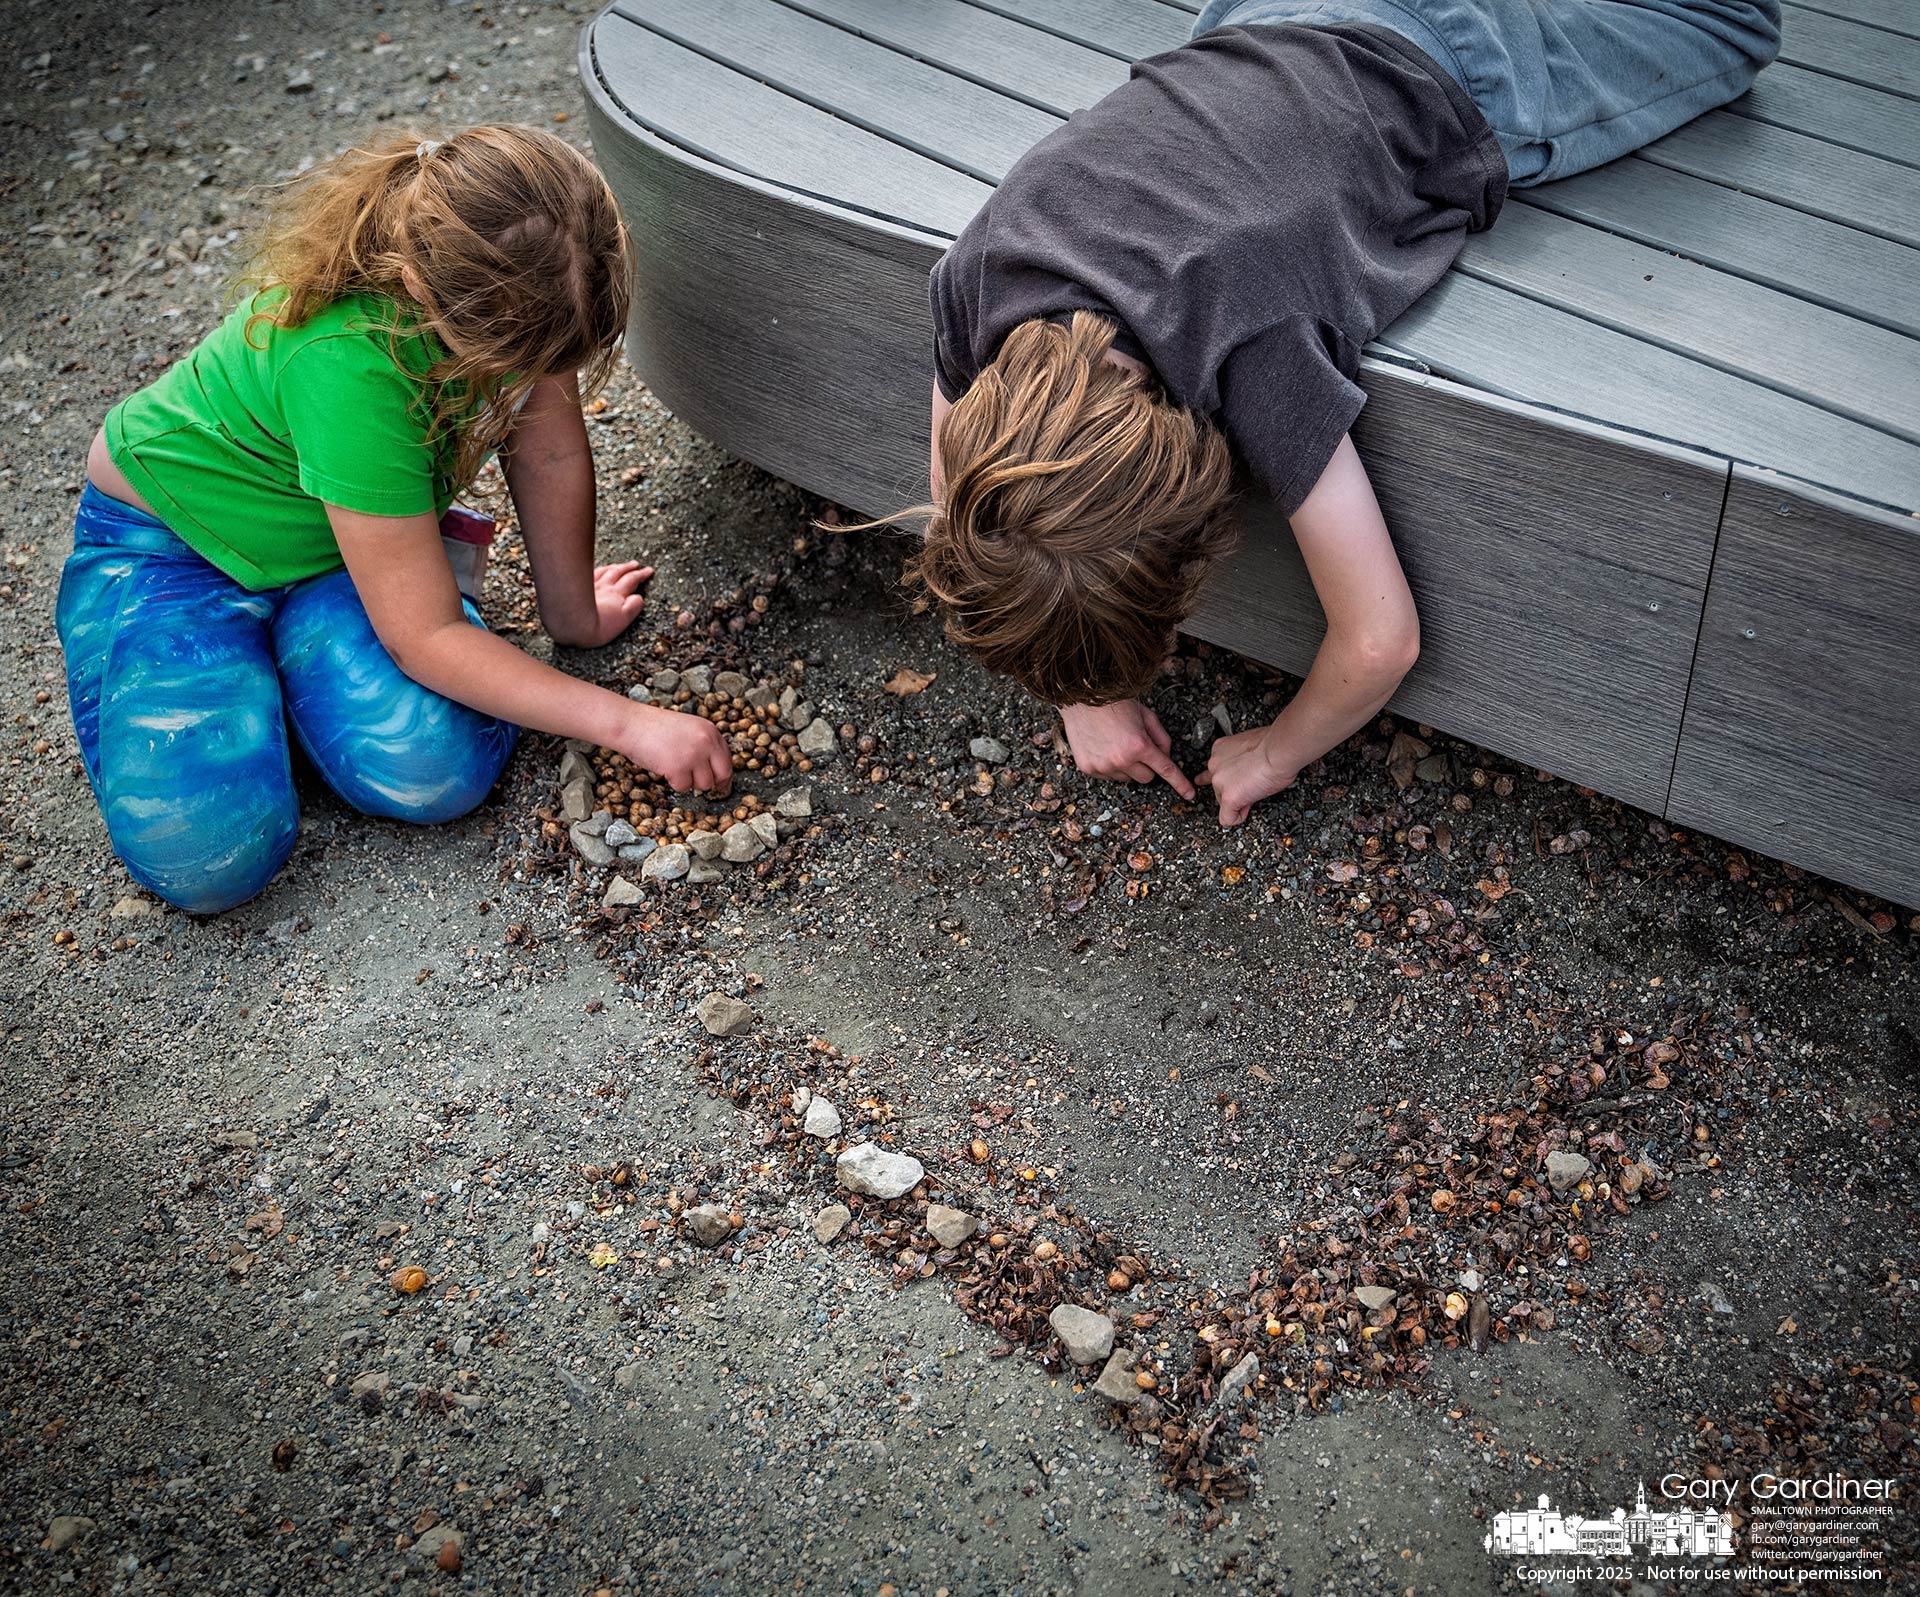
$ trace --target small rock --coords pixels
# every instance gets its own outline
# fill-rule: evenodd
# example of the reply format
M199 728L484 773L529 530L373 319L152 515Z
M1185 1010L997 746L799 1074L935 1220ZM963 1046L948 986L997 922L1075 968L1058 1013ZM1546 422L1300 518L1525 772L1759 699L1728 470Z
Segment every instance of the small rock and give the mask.
M578 823L587 821L594 810L592 786L590 778L580 777L565 784L561 791L562 810L568 821Z
M629 1390L638 1384L645 1373L645 1366L636 1362L621 1367L613 1377L616 1387L622 1390Z
M826 717L817 717L800 732L797 743L802 754L817 758L833 753L838 747L837 731Z
M1211 709L1210 713L1215 724L1223 735L1231 736L1233 732L1233 724L1229 713L1224 703L1217 702Z
M585 831L596 837L602 837L612 823L612 815L606 808L598 808L592 813L585 822L580 823Z
M815 718L816 706L810 701L802 699L796 702L781 716L781 723L789 731L801 731Z
M817 1241L824 1245L837 1239L851 1222L851 1212L845 1204L835 1203L824 1208L813 1220L812 1229Z
M732 1235L732 1225L729 1211L718 1204L705 1203L687 1210L683 1217L688 1234L703 1248L716 1248Z
M621 846L617 851L618 857L623 860L637 862L646 860L659 846L657 840L650 837L641 837L637 841Z
M603 909L612 909L630 906L642 902L645 896L643 889L623 876L615 875L609 883L603 901Z
M1706 1302L1712 1312L1718 1315L1731 1315L1735 1313L1735 1306L1719 1284L1710 1279L1703 1279L1696 1288L1696 1296Z
M91 1517L75 1515L61 1515L51 1520L46 1536L41 1545L44 1549L54 1552L64 1551L73 1546L95 1528L95 1522Z
M611 847L618 848L638 841L640 834L629 822L623 819L614 819L602 835L602 840Z
M653 693L647 686L637 684L627 690L627 697L634 702L645 704L652 702Z
M1549 1153L1546 1160L1546 1171L1550 1187L1556 1193L1562 1193L1575 1186L1585 1178L1591 1168L1591 1163L1585 1156L1563 1150L1556 1150Z
M1469 1269L1462 1272L1459 1278L1460 1289L1468 1293L1476 1293L1482 1290L1484 1283L1483 1278L1479 1272L1475 1270Z
M806 819L812 815L812 789L808 786L801 786L788 790L776 799L774 808L777 815L792 819Z
M1055 1307L1049 1317L1049 1324L1072 1360L1083 1367L1106 1360L1114 1346L1114 1324L1107 1315L1075 1304L1064 1303Z
M360 1405L364 1412L370 1415L379 1413L391 1384L389 1376L381 1372L367 1372L355 1378L349 1389L352 1396Z
M594 769L582 752L569 748L563 754L559 765L558 780L562 787L577 780L584 779L591 785L594 779Z
M768 848L774 847L779 840L778 819L774 814L762 812L752 816L746 823Z
M993 765L1004 765L1011 759L1011 751L1005 743L991 736L980 736L972 739L969 744L969 752L974 759Z
M686 876L691 862L689 850L683 844L669 843L657 847L642 863L642 877L647 880L674 881Z
M1363 1285L1355 1289L1354 1297L1368 1312L1377 1312L1386 1308L1396 1300L1397 1294L1395 1290L1381 1285Z
M575 850L590 866L601 867L610 864L615 857L614 851L605 844L601 838L587 829L588 822L579 822L569 828L569 838Z
M748 687L744 695L747 704L757 710L762 710L778 705L778 695L770 686L763 684Z
M712 680L713 690L730 698L743 698L749 686L749 679L742 673L730 670L716 673Z
M696 1014L708 1034L719 1037L732 1037L741 1035L751 1030L754 1018L752 1008L743 1002L724 993L714 992L708 994L697 1003Z
M1257 1354L1249 1352L1238 1361L1223 1379L1216 1395L1216 1404L1224 1404L1231 1401L1249 1388L1260 1373L1260 1362Z
M1433 784L1446 784L1450 778L1450 764L1446 754L1432 754L1418 761L1414 768L1415 775L1420 781Z
M110 911L110 919L142 918L152 913L154 908L153 901L137 895L128 895L117 900Z
M439 1561L442 1556L442 1550L450 1545L458 1555L461 1547L461 1537L458 1531L446 1524L438 1524L421 1533L410 1550L415 1556L428 1561Z
M924 1166L913 1157L884 1149L872 1143L858 1143L842 1151L836 1165L839 1183L849 1190L885 1200L902 1196L925 1178Z
M1217 729L1214 722L1208 717L1194 722L1188 736L1190 742L1197 746L1203 746L1209 743Z
M806 1134L824 1140L840 1135L842 1127L841 1117L833 1105L824 1097L814 1095L806 1107L803 1122L803 1129Z
M943 1204L935 1203L929 1205L925 1223L929 1233L943 1248L957 1249L978 1232L981 1222L977 1217L966 1211Z
M756 860L767 851L767 842L746 822L737 822L727 828L722 837L721 857L732 863L746 863Z
M720 855L723 845L721 834L703 828L694 830L686 837L686 844L696 856L704 860L712 860Z
M302 94L311 92L314 87L314 79L310 70L300 68L289 73L286 77L284 87L288 94Z
M648 680L646 685L652 692L669 696L678 690L682 683L682 678L678 671L668 668L654 673Z
M1128 1350L1120 1349L1111 1354L1092 1389L1105 1399L1130 1407L1147 1395L1136 1383L1134 1377L1135 1358Z
M699 858L694 858L691 863L685 878L689 886L699 886L710 885L723 881L728 873L727 867L718 861Z
M697 665L681 673L681 685L696 695L704 695L712 691L714 684L711 669L703 665Z

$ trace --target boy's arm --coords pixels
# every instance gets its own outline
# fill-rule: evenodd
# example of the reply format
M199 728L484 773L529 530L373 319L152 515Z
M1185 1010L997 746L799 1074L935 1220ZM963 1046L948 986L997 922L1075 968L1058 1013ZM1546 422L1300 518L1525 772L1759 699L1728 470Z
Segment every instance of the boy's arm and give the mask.
M577 379L571 374L537 382L522 407L503 455L503 468L525 540L542 624L557 644L595 648L617 637L639 614L645 600L637 590L654 572L632 561L606 566L594 566L596 495L591 448L580 410Z
M944 484L940 450L940 437L945 418L952 405L945 398L936 382L932 390L930 428L930 482L933 499L938 502L944 490Z
M1300 770L1355 732L1382 708L1418 657L1420 628L1411 593L1366 473L1350 438L1343 439L1324 472L1290 522L1327 620L1326 634L1300 690L1271 725L1215 741L1202 781L1214 786L1223 825L1239 825L1254 803L1292 784Z

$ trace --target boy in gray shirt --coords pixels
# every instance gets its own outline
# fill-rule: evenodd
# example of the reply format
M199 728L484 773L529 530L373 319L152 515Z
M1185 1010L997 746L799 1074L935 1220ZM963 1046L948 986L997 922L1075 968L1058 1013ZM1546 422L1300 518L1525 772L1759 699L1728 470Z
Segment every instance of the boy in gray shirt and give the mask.
M1204 773L1228 826L1373 717L1417 657L1419 620L1349 429L1365 399L1355 380L1363 347L1443 275L1469 232L1492 224L1509 186L1544 182L1615 158L1743 92L1779 49L1779 0L1210 0L1188 45L1136 65L1131 80L1032 148L934 269L933 515L908 573L942 608L950 637L1061 709L1077 765L1096 776L1168 783L1194 797L1159 720L1139 701L1230 533L1235 460L1287 513L1329 625L1310 673L1273 725L1217 740Z

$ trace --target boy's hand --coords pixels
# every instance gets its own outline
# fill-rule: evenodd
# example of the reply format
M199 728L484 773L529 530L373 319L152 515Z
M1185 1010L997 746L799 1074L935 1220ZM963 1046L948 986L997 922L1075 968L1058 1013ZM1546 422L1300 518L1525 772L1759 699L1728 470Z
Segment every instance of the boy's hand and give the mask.
M733 774L731 752L720 731L702 716L631 704L630 731L615 745L629 760L661 776L677 791L695 790L723 795L730 789Z
M591 639L585 646L598 647L611 642L622 634L640 614L644 604L644 597L638 590L654 575L654 567L641 565L636 560L595 567L593 579L595 614Z
M1137 701L1123 701L1099 706L1072 705L1059 708L1075 764L1085 774L1106 779L1149 783L1159 776L1184 797L1190 801L1196 797L1194 785L1170 756L1171 739L1152 710Z
M1275 753L1272 727L1263 727L1216 739L1211 746L1208 764L1197 780L1212 787L1219 804L1219 820L1222 827L1242 824L1254 804L1291 786L1298 777L1298 767Z

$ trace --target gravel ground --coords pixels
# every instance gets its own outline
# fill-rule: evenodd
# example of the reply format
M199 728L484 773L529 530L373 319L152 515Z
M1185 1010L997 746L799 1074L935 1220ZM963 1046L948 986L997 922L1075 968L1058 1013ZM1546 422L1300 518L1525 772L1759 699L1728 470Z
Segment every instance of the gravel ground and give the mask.
M693 437L625 375L595 414L606 555L658 561L647 618L629 640L560 663L621 688L728 668L815 707L818 756L741 778L758 799L809 790L765 854L691 886L578 859L553 740L529 737L490 805L461 824L424 832L356 817L310 780L293 864L256 903L198 922L145 900L112 857L76 759L50 618L85 446L107 405L182 353L216 317L264 184L380 127L516 119L579 128L572 51L581 5L123 5L14 3L4 68L0 494L4 1057L0 1133L0 1587L9 1592L613 1592L1086 1593L1532 1590L1480 1544L1491 1515L1545 1493L1598 1514L1664 1473L1912 1475L1920 920L1418 729L1383 721L1232 835L1160 794L1092 787L1065 769L1048 714L960 659L899 597L887 544L818 529L829 509ZM1177 659L1155 700L1194 767L1215 727L1268 713L1285 683L1199 649ZM815 1240L843 1145L915 1156L905 1196L857 1198L836 1241ZM1112 1312L1123 1356L1102 1398L1044 1318L1063 1299ZM490 615L535 653L523 562L509 536L489 585ZM1912 1580L1917 1535L1904 1507L1884 1524L1883 1568ZM928 1198L983 1216L977 1237L929 1237ZM746 1005L735 1036L710 1036L695 1007L716 992ZM805 1129L812 1096L844 1121L832 1139ZM638 804L601 765L591 802ZM1243 1397L1226 1377L1253 1349L1261 1372Z

